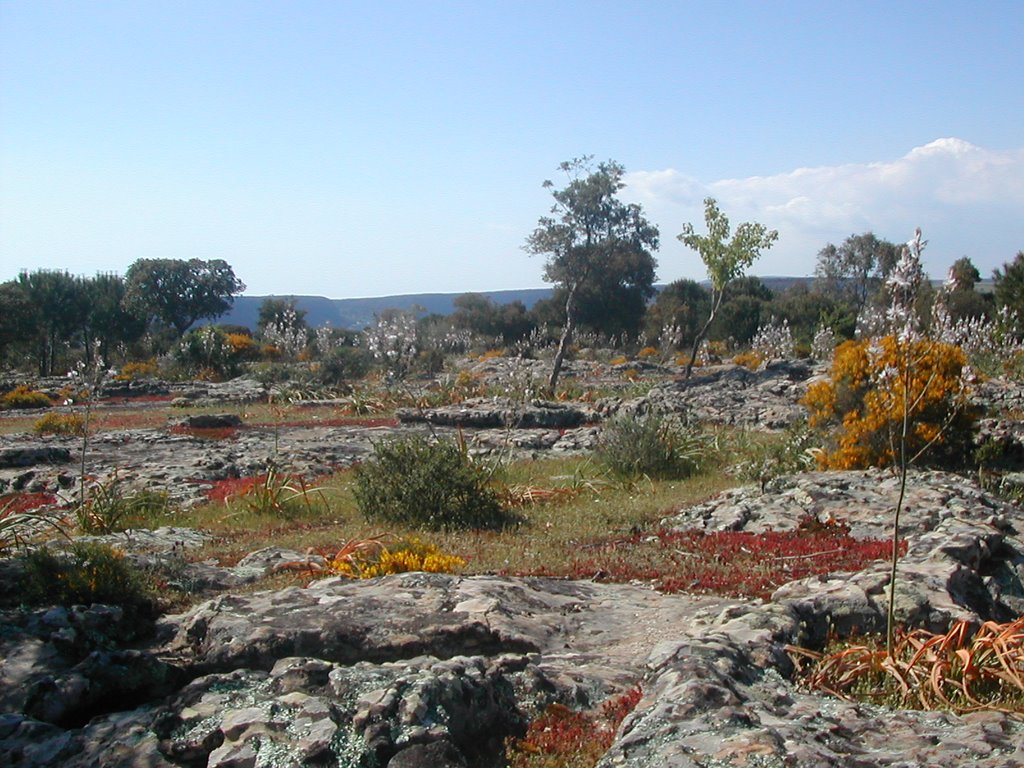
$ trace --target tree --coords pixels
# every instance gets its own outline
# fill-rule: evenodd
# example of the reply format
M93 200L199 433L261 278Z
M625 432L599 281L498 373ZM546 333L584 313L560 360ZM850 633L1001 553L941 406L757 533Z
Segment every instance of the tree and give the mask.
M298 308L296 297L281 298L267 297L261 304L258 310L257 330L261 332L272 326L286 330L300 329L304 331L308 328L305 318L307 314L306 310Z
M18 284L33 313L33 324L35 332L36 357L40 376L51 376L56 368L57 351L65 342L70 343L74 338L88 309L88 300L83 281L64 271L38 270L34 272L23 272L19 275Z
M698 252L706 268L711 285L711 307L709 315L695 339L685 373L686 378L690 377L700 344L707 334L722 304L726 288L731 281L743 275L745 271L760 255L761 251L769 249L779 236L776 230L769 231L761 224L748 222L739 225L730 240L730 221L719 209L716 201L710 197L704 200L707 235L697 235L691 223L685 224L677 238L688 247Z
M116 274L102 273L84 281L84 286L88 308L83 318L82 331L86 349L86 361L91 362L91 347L94 340L99 342L99 354L105 361L110 362L111 348L119 343L131 344L141 338L145 332L146 326L145 318L130 308L124 301L126 290L124 278Z
M972 291L981 278L980 273L969 257L964 256L953 263L949 271L949 281L955 291Z
M671 283L660 291L653 304L648 310L646 318L646 331L649 338L659 338L662 344L671 343L678 349L691 346L705 318L710 310L710 293L695 280L681 279ZM663 335L669 329L669 337Z
M885 277L891 272L899 257L899 246L878 238L870 231L859 235L851 235L838 247L829 243L819 252L815 273L820 291L837 299L852 303L857 313L862 309L870 297L880 288Z
M550 216L541 217L535 230L527 239L524 249L529 253L547 255L543 279L557 285L564 293L565 320L549 380L549 389L554 390L577 321L581 294L601 285L604 290L638 292L646 299L653 295L653 281L656 262L650 252L658 248L659 236L657 228L648 222L639 204L626 204L617 199L617 194L623 187L624 167L612 161L603 162L594 167L590 156L564 162L558 167L570 180L564 188L552 191L554 202ZM544 188L553 188L554 184L549 180L544 182Z
M817 330L822 326L827 327L840 337L849 338L853 336L855 329L856 317L845 310L845 306L837 303L832 297L823 293L811 290L807 283L797 282L773 298L768 311L771 316L786 320L797 343L810 345Z
M579 288L576 298L577 326L609 338L616 337L635 337L640 333L648 301L654 294L655 264L654 259L635 259L632 253L622 251L612 255L599 271L593 273L590 280ZM568 292L563 286L555 290L555 295L563 306Z
M758 328L769 320L773 293L760 279L754 276L744 276L731 281L725 288L721 307L707 334L709 340L730 341L739 347L749 343L757 333Z
M1001 308L1005 307L1017 314L1018 318L1024 316L1024 251L1018 251L1013 261L1009 263L1004 263L1002 270L998 269L993 271L994 294L997 307Z
M979 271L968 257L964 256L957 260L950 268L946 292L942 298L951 320L956 321L978 317L990 317L992 308L992 294L980 294L975 288L981 277Z
M245 285L236 278L231 267L224 260L139 259L130 266L125 276L126 288L126 305L143 313L149 321L156 320L174 329L180 337L196 320L218 317L231 307L233 297L245 289Z
M0 364L6 364L12 348L19 349L29 341L33 332L34 314L27 295L18 281L12 280L0 284Z
M504 304L498 304L489 297L476 293L465 293L454 298L453 303L455 310L451 316L451 323L455 328L468 331L479 336L489 339L501 338L502 343L511 344L529 335L532 325L525 306L521 301L517 300Z

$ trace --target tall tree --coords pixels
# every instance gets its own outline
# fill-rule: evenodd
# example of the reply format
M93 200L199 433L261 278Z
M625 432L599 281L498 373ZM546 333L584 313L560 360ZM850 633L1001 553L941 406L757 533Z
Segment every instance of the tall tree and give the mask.
M964 256L954 262L950 268L948 281L954 291L973 291L976 285L981 279L980 273L969 257Z
M39 270L32 272L22 272L17 281L32 311L38 372L42 376L52 375L56 367L58 350L72 342L80 329L81 321L88 311L88 300L83 281L65 271L47 270Z
M7 365L13 350L21 350L31 342L34 331L35 316L27 294L16 279L0 284L0 364Z
M110 363L112 348L120 343L130 344L141 338L146 330L145 318L130 308L125 302L126 285L122 276L110 273L102 273L84 281L87 305L87 311L83 318L82 330L86 348L86 360L91 363L92 345L94 340L99 342L99 356Z
M287 330L300 329L304 331L308 328L306 317L307 311L297 306L297 300L294 296L286 298L267 297L261 304L258 310L257 330L262 331L271 326Z
M679 349L690 347L710 309L710 293L695 280L681 279L671 283L659 292L654 303L648 310L646 318L646 331L649 338L659 338L663 344L671 342ZM662 336L666 331L670 334L669 338Z
M871 231L857 235L851 235L838 247L830 243L819 251L815 272L818 290L837 299L852 303L855 311L859 312L871 297L881 286L884 279L891 271L899 257L900 249L896 244L877 238Z
M197 320L217 317L230 309L234 297L246 288L235 276L233 270L224 260L139 259L130 266L125 276L126 288L126 303L132 308L143 312L150 321L155 320L174 328L180 337Z
M946 286L943 296L943 301L951 319L955 321L977 317L989 317L993 308L993 298L990 293L982 294L974 289L981 278L980 273L971 260L965 256L954 262L950 269Z
M623 203L617 196L623 186L624 167L612 161L602 162L595 167L589 155L562 163L558 168L567 176L568 184L557 190L549 179L543 187L551 189L554 200L550 216L541 217L535 230L527 239L524 249L529 253L546 255L544 279L555 284L564 291L565 320L549 380L549 388L554 391L578 317L580 295L597 285L611 291L637 291L646 298L653 295L653 282L656 263L651 252L658 248L659 236L657 228L646 220L640 205Z
M996 269L993 273L995 300L998 308L1006 307L1017 314L1019 325L1024 317L1024 251L1018 251L1013 261L1009 263L1004 263L1002 270Z
M732 280L742 276L747 268L760 256L761 251L769 249L778 238L778 232L774 230L769 231L761 224L748 222L739 225L730 240L730 224L728 219L719 209L716 201L710 197L705 199L705 219L708 235L698 235L691 223L685 224L677 239L698 253L706 268L711 285L711 309L708 317L695 339L685 373L686 379L691 376L701 341L705 338L722 304L726 288Z

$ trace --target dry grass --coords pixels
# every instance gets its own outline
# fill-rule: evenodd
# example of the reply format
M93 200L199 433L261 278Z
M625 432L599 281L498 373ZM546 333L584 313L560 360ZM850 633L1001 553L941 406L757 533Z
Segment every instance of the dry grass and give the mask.
M501 485L511 490L519 523L502 531L437 532L429 539L443 551L466 559L469 573L530 572L541 566L564 566L581 545L613 535L627 535L634 530L648 528L683 505L705 499L733 484L719 473L710 473L676 482L652 482L626 486L605 482L587 461L576 457L517 462L499 472ZM232 564L249 552L272 544L300 552L339 549L347 542L367 540L385 533L400 539L423 534L416 528L391 525L386 531L365 521L357 510L352 492L354 477L347 470L317 481L318 503L295 511L287 520L269 510L258 510L245 503L243 494L228 491L217 500L177 514L174 524L199 528L213 534L217 539L196 556Z
M961 713L982 710L1006 711L1024 720L1024 616L1010 623L985 622L975 632L966 621L956 622L947 633L937 634L921 629L898 633L892 657L884 650L884 638L839 644L820 653L790 646L788 650L801 672L804 685L813 690L820 690L845 699L864 700L905 708L940 709Z

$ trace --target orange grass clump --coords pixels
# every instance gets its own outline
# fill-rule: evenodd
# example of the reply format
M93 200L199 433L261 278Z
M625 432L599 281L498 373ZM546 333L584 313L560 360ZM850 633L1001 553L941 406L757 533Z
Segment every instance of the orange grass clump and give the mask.
M883 645L855 644L833 652L820 653L792 646L786 646L807 687L850 700L869 700L907 708L942 709L960 713L983 710L1002 711L1024 718L1024 616L1010 623L985 622L973 635L968 621L958 621L946 634L935 634L922 629L898 632L892 656L887 655Z

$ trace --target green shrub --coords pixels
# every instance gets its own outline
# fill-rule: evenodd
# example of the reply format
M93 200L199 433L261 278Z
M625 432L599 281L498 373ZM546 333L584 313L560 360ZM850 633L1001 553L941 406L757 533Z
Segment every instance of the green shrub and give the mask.
M376 445L374 458L355 467L355 498L362 513L369 520L433 529L501 528L508 522L495 491L488 486L484 471L472 462L461 447L451 442L432 442L423 437L415 436L385 441Z
M48 434L80 437L85 435L85 421L80 415L69 413L47 413L35 421L33 425L33 431L38 435Z
M331 386L338 386L365 377L369 372L373 364L373 356L369 351L363 348L341 346L330 351L320 362L317 372L320 383Z
M127 561L123 553L107 545L88 542L75 542L65 552L43 547L23 554L25 568L19 596L22 602L29 605L54 605L67 606L99 603L120 606L129 614L144 616L153 615L156 603L151 587L141 572Z
M154 527L158 527L171 511L171 505L166 493L150 490L127 491L116 476L105 483L98 483L90 487L88 501L76 511L77 522L82 531L92 534L107 534L155 523Z
M616 416L605 425L595 455L596 460L614 476L624 480L633 480L644 476L654 479L680 479L692 475L698 468L706 453L707 445L703 436L697 429L686 424L678 417L652 413L640 416Z
M0 399L0 409L33 409L50 407L52 403L51 399L45 393L33 390L26 385L20 385L5 394Z

